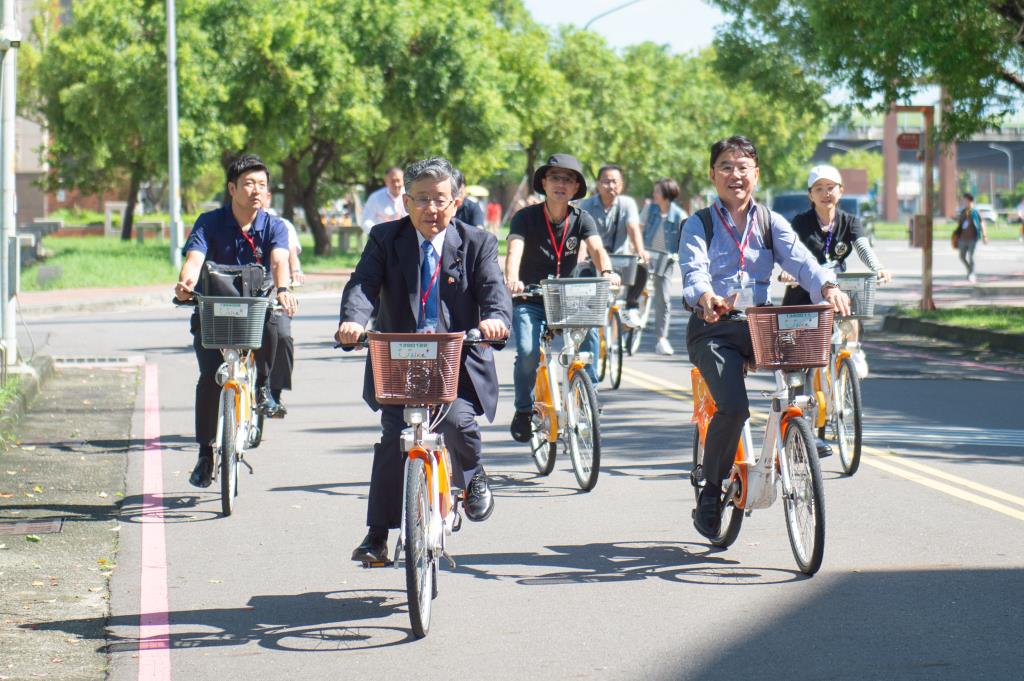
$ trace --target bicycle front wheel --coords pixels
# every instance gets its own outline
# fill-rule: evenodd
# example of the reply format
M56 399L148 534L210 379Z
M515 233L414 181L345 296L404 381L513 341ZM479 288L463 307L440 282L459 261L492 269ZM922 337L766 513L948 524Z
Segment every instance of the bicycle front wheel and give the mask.
M787 529L793 554L799 568L805 574L812 575L819 569L823 558L825 535L825 524L823 483L812 430L804 418L793 418L788 421L783 447L790 483L790 489L783 489L783 498Z
M609 376L612 389L618 389L621 383L623 360L623 347L622 324L617 314L610 318L608 327L609 331L608 336L607 352Z
M851 359L847 357L841 361L837 380L834 425L841 464L845 473L852 476L859 468L862 444L862 401L859 377Z
M428 531L430 519L429 492L424 463L421 459L415 458L408 461L405 485L405 535L403 539L405 556L405 565L408 607L412 630L416 638L423 638L429 631L434 572L433 557L428 545Z
M598 362L597 366L598 370L598 381L603 381L607 373L608 363L608 349L610 345L610 332L613 314L609 311L609 317L599 337L598 352Z
M575 371L570 380L568 406L576 414L576 427L568 432L568 442L571 461L578 484L583 491L591 491L596 484L600 468L600 439L597 397L590 379L583 370Z
M232 390L226 390L223 395L220 464L221 502L223 515L228 516L232 514L237 493L237 467L238 463L237 446L237 421L235 411L235 397Z
M726 548L736 541L740 531L743 519L743 509L735 507L734 500L730 497L722 508L720 530L717 536L708 540L712 545L721 548ZM691 474L691 481L694 487L695 502L699 502L700 491L707 484L703 471L703 465L704 447L700 440L699 430L695 428L693 442L693 452Z

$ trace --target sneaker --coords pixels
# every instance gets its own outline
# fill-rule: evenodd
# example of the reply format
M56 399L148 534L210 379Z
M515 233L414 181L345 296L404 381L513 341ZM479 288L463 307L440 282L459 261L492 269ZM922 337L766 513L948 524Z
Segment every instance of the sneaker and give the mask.
M190 484L199 488L205 488L210 486L212 482L213 466L213 450L211 446L201 446L199 452L199 457L189 479Z
M642 321L640 315L639 310L635 308L630 308L625 310L623 317L623 322L628 326L634 328L640 327Z
M514 416L510 428L510 432L513 439L518 442L529 442L533 432L532 419L534 415L532 411L517 411Z
M867 377L869 372L868 364L865 353L861 350L857 350L851 354L851 359L859 378L863 379Z
M482 466L477 468L468 485L464 507L466 517L471 521L478 522L486 520L491 515L494 506L492 494L489 485L487 476Z
M657 342L655 348L655 353L661 355L674 355L674 350L667 338L660 338Z
M969 283L975 284L977 280L976 275L972 273L973 274L969 274L967 278Z

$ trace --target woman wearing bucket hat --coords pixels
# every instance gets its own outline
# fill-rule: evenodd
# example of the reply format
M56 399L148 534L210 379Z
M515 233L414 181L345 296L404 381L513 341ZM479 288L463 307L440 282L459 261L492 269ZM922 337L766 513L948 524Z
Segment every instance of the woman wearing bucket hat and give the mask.
M585 246L602 274L617 285L618 281L592 216L569 203L585 196L588 191L580 162L571 155L558 153L549 157L546 163L537 169L533 178L533 189L546 197L543 203L525 207L515 214L511 223L505 269L506 284L513 295L522 293L527 285L536 284L548 277L571 277L579 258L581 247ZM515 300L513 310L512 322L517 352L514 371L515 405L516 412L510 428L513 439L522 442L530 441L533 403L533 392L539 360L539 342L545 326L544 304L534 301ZM597 335L592 331L581 345L581 351L597 354ZM588 364L586 370L592 381L597 384L596 372L592 364Z
M842 177L838 170L830 165L817 165L810 169L807 184L811 209L794 217L792 227L803 243L816 258L819 263L838 272L846 271L846 260L854 250L865 265L883 281L887 283L891 281L891 276L883 267L873 250L858 218L837 208L843 193ZM810 295L803 289L797 286L790 286L784 297L782 305L803 305L811 303ZM865 377L868 371L866 358L862 350L857 346L852 356L859 375ZM780 281L792 281L792 277L784 273L779 277ZM851 340L856 344L856 336Z

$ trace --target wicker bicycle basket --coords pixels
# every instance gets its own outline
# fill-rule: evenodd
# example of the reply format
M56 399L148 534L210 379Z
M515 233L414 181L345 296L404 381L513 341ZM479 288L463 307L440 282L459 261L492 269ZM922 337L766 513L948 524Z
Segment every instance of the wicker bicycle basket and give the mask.
M453 402L457 395L463 333L388 333L368 332L367 338L377 403L384 405L431 405Z
M597 278L579 278L545 279L540 282L548 327L554 329L603 327L607 318L609 303L609 281L598 276Z
M639 261L639 257L634 255L626 254L609 254L613 270L619 274L622 286L630 286L635 283Z
M851 298L851 318L868 318L874 315L875 299L877 280L877 275L870 273L839 273L837 277L839 288Z
M746 309L756 362L758 369L777 370L787 370L826 366L829 360L830 340L832 332L833 310L830 304L801 306L755 307Z
M265 319L270 302L268 298L260 297L204 296L196 295L199 310L202 346L207 349L235 348L240 349L257 349L261 347Z

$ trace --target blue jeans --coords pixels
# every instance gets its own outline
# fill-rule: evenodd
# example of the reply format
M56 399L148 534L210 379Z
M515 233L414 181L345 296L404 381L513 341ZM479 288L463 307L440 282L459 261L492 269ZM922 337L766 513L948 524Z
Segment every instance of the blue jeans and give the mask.
M540 356L540 338L546 326L546 320L543 305L538 303L520 303L513 306L512 325L517 353L514 365L514 402L516 411L531 411L533 403L533 393ZM597 380L595 364L599 348L597 332L592 329L581 344L579 350L592 353L593 361L586 365L586 371L596 388Z

